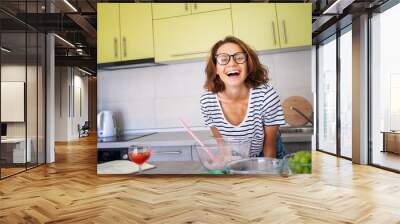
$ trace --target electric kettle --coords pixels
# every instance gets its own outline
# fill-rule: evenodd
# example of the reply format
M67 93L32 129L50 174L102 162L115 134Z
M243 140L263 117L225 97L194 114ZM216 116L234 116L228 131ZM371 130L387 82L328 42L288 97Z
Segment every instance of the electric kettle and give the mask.
M115 115L114 114L112 111L102 111L98 113L97 118L97 122L98 126L97 131L97 135L102 138L107 137L116 136L117 132Z

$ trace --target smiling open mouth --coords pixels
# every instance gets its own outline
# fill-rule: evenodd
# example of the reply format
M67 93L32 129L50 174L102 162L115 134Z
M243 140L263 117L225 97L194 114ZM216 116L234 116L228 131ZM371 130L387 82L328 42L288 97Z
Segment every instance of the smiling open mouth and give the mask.
M226 74L230 77L236 76L239 76L240 73L238 72L230 72Z

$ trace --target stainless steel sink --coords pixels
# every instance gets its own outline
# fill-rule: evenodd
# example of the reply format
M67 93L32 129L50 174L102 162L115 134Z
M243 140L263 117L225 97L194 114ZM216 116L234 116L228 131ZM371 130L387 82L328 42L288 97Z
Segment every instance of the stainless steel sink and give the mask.
M280 127L281 134L282 133L308 133L312 134L313 132L313 127Z

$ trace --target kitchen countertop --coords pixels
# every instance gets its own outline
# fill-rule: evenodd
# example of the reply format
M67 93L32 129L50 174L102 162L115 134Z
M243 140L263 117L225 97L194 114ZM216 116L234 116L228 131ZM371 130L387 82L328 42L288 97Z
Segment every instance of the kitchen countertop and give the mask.
M115 142L105 143L97 142L97 148L126 148L134 144L148 144L154 147L167 146L192 146L196 143L189 134L183 131L178 132L162 132L150 135L129 141L121 142ZM282 142L311 142L312 134L310 133L282 133ZM200 139L207 139L212 137L210 131L193 131Z
M189 134L183 131L180 132L162 132L150 135L140 138L129 141L124 142L102 143L97 143L97 148L125 148L131 145L136 144L142 144L144 145L149 144L154 147L163 146L191 146L197 143L193 140ZM206 139L211 138L211 133L208 131L193 131L200 139Z
M281 133L281 135L283 143L290 142L311 142L312 138L312 133Z
M203 167L199 161L157 161L152 162L148 162L151 164L156 166L155 168L144 171L143 172L142 174L207 174L207 170Z
M140 174L173 174L177 175L196 174L207 174L208 171L201 165L200 161L149 161L151 162L146 162L145 167L148 167ZM137 165L132 162L128 160L117 160L98 164L97 167L98 172L100 175L107 174L129 174L136 175L138 170ZM152 166L156 166L152 168Z
M216 174L224 174L220 171L209 171L203 167L200 161L152 161L145 163L149 166L153 165L156 167L142 171L141 174L146 175L152 175L156 174L165 175L196 175L201 174L199 175ZM115 169L111 167L112 168L102 168L102 172L100 175L114 174L118 174ZM124 173L122 174L135 175L139 174L135 171L132 173ZM270 174L269 172L264 174ZM123 164L126 165L126 163Z

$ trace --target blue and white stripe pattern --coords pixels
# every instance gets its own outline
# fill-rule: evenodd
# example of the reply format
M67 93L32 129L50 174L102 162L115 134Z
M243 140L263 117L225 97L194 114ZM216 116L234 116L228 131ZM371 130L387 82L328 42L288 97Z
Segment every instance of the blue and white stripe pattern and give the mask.
M269 83L263 84L255 88L250 89L250 97L248 105L247 113L243 121L237 126L230 124L224 117L217 95L211 92L207 92L202 95L200 99L201 109L204 119L205 125L209 127L216 127L222 136L227 137L248 138L252 138L251 149L250 147L249 157L256 157L263 151L264 133L263 126L284 125L285 123L284 115L279 97L276 91Z

